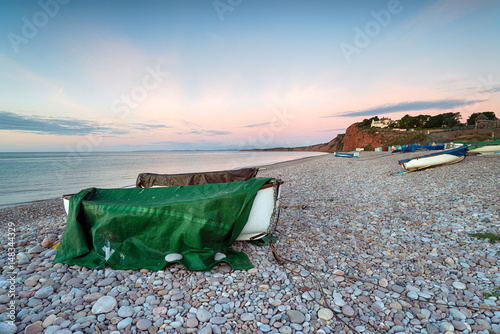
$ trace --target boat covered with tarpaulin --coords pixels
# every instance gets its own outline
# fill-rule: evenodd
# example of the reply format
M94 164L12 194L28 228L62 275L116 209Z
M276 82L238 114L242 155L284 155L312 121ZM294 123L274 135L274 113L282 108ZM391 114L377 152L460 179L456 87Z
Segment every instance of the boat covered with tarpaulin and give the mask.
M454 141L453 144L456 145L466 145L468 148L468 153L471 154L491 154L500 153L500 140L491 140L493 141L472 142L458 141Z
M237 240L252 219L265 226L265 233L260 226L257 232L249 232L245 240L252 239L251 235L262 238L273 229L276 222L280 180L272 178L251 178L246 181L163 187L106 189L89 188L69 197L67 224L60 244L54 262L97 268L102 268L108 265L115 269L142 269L159 270L174 263L180 263L190 270L208 270L220 262L227 262L234 269L249 269L253 267L246 254L231 249L231 245Z
M143 173L139 174L136 181L136 188L142 188L193 185L222 183L235 182L243 182L249 180L257 175L259 168L252 167L230 170L192 173L176 174L165 174ZM276 182L272 183L276 187L264 186L258 191L247 222L245 226L236 240L255 240L261 238L269 232L270 228L273 224L274 214L279 203L281 179Z
M404 169L409 171L432 167L456 163L462 161L466 157L467 153L467 145L462 147L442 151L422 156L406 159L400 160L399 163Z

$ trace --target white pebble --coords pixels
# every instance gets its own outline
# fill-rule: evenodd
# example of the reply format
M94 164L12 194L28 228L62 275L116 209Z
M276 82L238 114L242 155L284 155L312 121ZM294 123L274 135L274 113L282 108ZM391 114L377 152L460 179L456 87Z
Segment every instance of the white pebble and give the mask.
M224 253L217 252L214 257L215 261L218 261L223 259L227 257L226 256Z
M183 255L178 253L172 253L165 256L165 260L168 262L178 261L183 259Z
M453 283L453 286L457 289L466 289L466 285L460 282L457 281Z

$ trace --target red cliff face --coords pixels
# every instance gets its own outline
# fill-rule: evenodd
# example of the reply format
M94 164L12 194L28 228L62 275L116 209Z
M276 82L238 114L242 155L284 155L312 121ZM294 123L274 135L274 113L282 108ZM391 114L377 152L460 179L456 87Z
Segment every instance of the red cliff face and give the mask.
M387 133L381 134L377 134L375 129L359 129L356 123L347 128L345 134L341 134L327 143L313 145L309 146L286 149L282 148L268 149L266 150L274 150L279 151L283 150L304 151L336 152L347 152L356 148L364 148L368 146L372 148L382 146L382 143L393 139L396 135Z
M346 133L338 135L338 136L327 143L295 148L292 150L299 151L311 151L334 152L346 152L358 148L363 148L371 145L372 148L382 146L382 143L390 140L393 136L387 134L383 135L377 134L375 130L371 129L359 129L356 123L346 129Z
M383 141L387 141L387 137L381 136L383 135L376 134L374 130L364 130L360 129L354 124L346 129L346 133L343 139L343 144L342 151L346 152L352 150L356 148L362 148L371 145L371 148L381 146Z
M491 129L459 130L444 132L439 132L438 135L434 134L430 136L423 133L411 132L402 132L378 129L361 129L356 126L360 123L355 123L348 127L345 134L339 134L337 137L326 143L308 146L291 148L284 148L264 149L267 151L309 151L332 152L347 152L359 148L372 148L383 146L384 143L396 142L400 145L425 142L432 140L434 136L439 136L443 138L451 140L460 139L470 141L478 140L482 141L486 140L485 138L477 139L469 138L470 136L485 135L491 135L491 131L498 137L497 129ZM482 133L479 131L487 131Z

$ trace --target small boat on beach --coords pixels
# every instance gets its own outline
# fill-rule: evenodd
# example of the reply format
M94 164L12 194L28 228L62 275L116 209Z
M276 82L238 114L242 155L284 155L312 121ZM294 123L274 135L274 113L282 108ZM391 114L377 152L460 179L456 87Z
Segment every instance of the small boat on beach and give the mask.
M194 186L204 184L211 184L247 181L256 176L258 168L243 168L235 170L198 173L172 174L165 174L143 173L138 175L135 186L127 186L121 189L147 188L166 187ZM268 234L274 225L274 221L279 203L281 180L277 180L262 186L258 191L254 200L247 223L239 235L236 240L257 240ZM70 199L74 194L62 195L65 212L69 214L69 207Z
M199 173L173 174L163 174L143 173L139 174L136 183L137 188L193 185L223 183L247 181L256 176L258 168L244 168L235 170L211 172ZM268 234L274 225L274 218L279 202L281 180L277 180L274 184L266 184L259 189L253 203L247 223L239 235L236 240L254 240L259 239ZM276 190L272 187L276 185Z
M409 152L413 152L421 150L423 151L426 150L442 150L446 147L445 146L444 144L432 145L433 144L425 145L413 144L409 144L407 145L403 145L400 151L404 153Z
M500 140L499 140L494 141L472 142L455 141L453 144L455 146L460 146L458 145L467 146L468 148L468 153L469 155L474 154L491 154L500 153Z
M251 177L247 181L229 182L218 182L235 177L232 173L222 172L218 175L212 173L206 176L182 174L168 175L162 174L142 175L136 182L144 187L132 187L113 189L87 188L76 194L63 196L68 217L65 231L54 262L101 268L108 264L115 269L141 269L159 270L174 262L181 263L189 270L208 270L221 261L229 263L235 269L249 269L253 267L246 254L232 249L231 245L238 240L258 240L271 233L277 221L281 180L273 178ZM201 184L177 185L193 182L198 179Z
M335 151L334 156L339 157L344 157L348 158L359 157L359 152L355 151L357 152L336 152Z
M467 145L462 147L456 148L418 157L408 159L400 160L399 163L404 169L408 171L412 171L432 167L456 163L462 161L466 157L467 153Z

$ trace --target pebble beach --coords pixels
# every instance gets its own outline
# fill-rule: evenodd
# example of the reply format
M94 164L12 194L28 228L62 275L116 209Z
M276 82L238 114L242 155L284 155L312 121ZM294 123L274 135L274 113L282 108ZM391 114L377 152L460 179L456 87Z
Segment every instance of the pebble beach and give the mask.
M411 153L361 152L360 158L338 158L331 154L266 166L257 176L282 178L279 220L273 233L274 248L237 241L232 248L246 252L255 268L248 270L233 270L229 265L219 265L206 272L186 271L182 265L173 265L160 271L95 269L53 263L56 251L52 246L60 241L67 221L61 199L45 201L0 210L1 241L0 264L0 333L43 333L47 334L96 333L108 334L129 333L318 333L463 333L500 334L500 242L492 243L488 239L473 237L472 233L500 233L500 155L470 156L459 163L402 174L397 160L424 155L420 152Z

